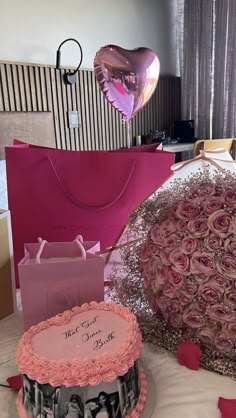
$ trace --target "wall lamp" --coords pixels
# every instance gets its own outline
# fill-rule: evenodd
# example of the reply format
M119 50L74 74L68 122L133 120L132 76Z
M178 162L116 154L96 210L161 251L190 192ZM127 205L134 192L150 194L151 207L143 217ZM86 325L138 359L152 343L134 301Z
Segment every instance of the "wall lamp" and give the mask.
M69 38L65 40L60 44L56 54L56 69L60 69L61 52L60 50L63 44L69 41L73 41L74 42L79 46L80 50L81 57L80 60L78 67L72 72L65 73L63 76L64 81L66 84L70 84L70 85L75 83L77 79L77 73L81 65L83 57L83 53L82 48L80 44L76 39L72 38Z

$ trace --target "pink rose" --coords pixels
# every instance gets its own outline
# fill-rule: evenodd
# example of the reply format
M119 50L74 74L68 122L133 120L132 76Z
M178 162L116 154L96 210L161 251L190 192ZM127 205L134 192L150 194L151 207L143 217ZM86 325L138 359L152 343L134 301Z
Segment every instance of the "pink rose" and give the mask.
M179 288L178 289L182 287L184 282L184 276L183 276L179 273L171 268L169 268L167 272L169 281L175 288Z
M220 303L213 305L208 305L206 311L209 317L214 321L219 321L224 323L225 321L229 321L230 319L230 314L227 310L225 306Z
M201 208L197 205L193 203L189 202L181 202L177 204L176 210L176 214L177 218L184 220L187 220L194 219L199 216L201 215Z
M149 289L151 285L151 282L153 278L151 275L147 274L144 271L143 275L144 279L143 285L144 283L144 289Z
M218 322L210 319L208 317L206 324L207 327L216 333L218 330Z
M189 260L188 256L181 251L181 249L177 248L170 253L169 259L173 265L173 269L180 273L184 274L188 274L189 268Z
M193 190L186 194L185 197L186 200L192 203L198 203L200 199L199 192L199 190L197 189L193 189Z
M187 230L187 222L181 219L179 219L176 221L176 225L177 231L178 231L182 232Z
M236 238L231 238L233 239L228 238L227 240L226 238L224 245L225 249L229 251L235 256L236 256Z
M216 263L216 267L219 273L225 276L236 279L236 259L233 255L229 254L226 254L221 257L219 257Z
M202 311L197 308L191 307L189 309L185 310L185 311L183 314L183 322L187 325L192 328L198 328L202 326L204 322L203 315Z
M223 353L231 351L234 345L234 342L231 336L226 332L221 331L215 336L215 340L214 341L217 351L219 351Z
M233 228L232 225L232 219L231 215L223 210L218 210L210 215L208 219L208 226L213 233L221 238L225 238L229 236L231 233Z
M157 278L156 278L152 280L151 279L150 285L151 283L151 288L154 294L158 292L160 290L161 286L161 285Z
M177 314L171 315L170 319L170 323L173 328L177 328L177 329L182 327L182 315L179 313L175 313Z
M216 235L211 233L209 236L205 237L204 242L204 243L208 250L215 251L221 248L224 244L223 239Z
M160 228L158 224L156 224L151 228L150 233L151 238L154 243L160 246L163 246L164 242L160 235Z
M156 270L155 275L155 280L160 284L158 285L163 285L167 280L168 276L166 270L166 269L162 268L164 269L160 269Z
M189 237L184 237L182 241L182 251L186 254L191 254L196 251L197 247L197 240L193 238Z
M227 206L232 207L236 207L236 193L233 189L229 189L224 192L223 191L222 197L224 200Z
M179 303L179 300L177 299L173 299L168 303L168 307L170 314L175 314L180 312L181 311L181 307Z
M140 261L143 262L145 262L149 260L150 256L157 255L159 252L159 248L156 244L152 243L154 242L146 241L143 245L141 249L140 257Z
M154 256L158 254L159 252L159 248L155 243L151 242L149 242L148 245L148 251L150 255L150 256Z
M156 298L155 295L151 294L147 292L145 294L146 298L148 301L149 305L154 312L160 317L163 317L162 312L158 306L156 302Z
M186 293L181 293L181 295L179 299L179 301L181 305L181 306L185 306L191 304L192 304L192 300L193 300L192 296L188 295L184 294Z
M214 212L223 208L223 201L220 197L216 196L212 196L202 203L203 208L204 212L208 215L210 215Z
M181 242L179 238L176 234L173 234L171 235L165 239L165 247L175 247Z
M194 283L186 283L185 286L185 291L187 295L191 296L195 296L197 294L198 290L198 286Z
M230 283L229 279L228 279L217 273L215 275L211 276L211 280L217 285L221 287L221 288L225 290L224 291L230 288L231 287L231 283Z
M192 257L191 262L191 272L197 274L202 273L207 275L211 275L215 273L214 255L204 252L195 252Z
M160 257L161 261L164 266L168 266L171 265L171 262L169 258L170 257L171 249L169 248L164 248L160 250Z
M171 219L167 219L163 221L162 221L160 225L160 236L163 241L176 231L176 227L175 222Z
M221 299L224 292L224 289L218 286L216 286L213 280L211 280L207 282L200 285L198 292L199 296L200 296L208 302L212 304L214 304L218 303Z
M191 220L190 220L188 224L188 229L190 232L194 237L199 238L207 236L209 233L208 227L207 220L206 218L199 218Z
M164 294L160 292L156 297L156 304L158 308L159 308L162 313L165 313L168 307L168 299Z
M167 297L172 298L175 296L177 289L178 288L176 288L171 284L167 282L164 287L163 290L163 295Z
M159 259L155 257L153 257L149 259L148 262L141 264L141 269L140 269L143 273L144 274L150 276L150 278L153 278L155 275L156 270L160 268L161 267Z
M231 335L234 335L234 339L236 336L236 318L231 320L227 323L226 322L225 328L227 332Z
M197 334L197 336L200 340L203 345L208 348L213 348L214 344L214 339L216 334L215 330L208 327L204 327L200 329L198 329Z
M140 260L141 262L145 262L148 261L148 260L150 256L148 247L148 243L146 242L142 245L140 255Z
M227 290L225 293L224 297L225 303L226 304L231 308L234 309L236 308L236 290Z

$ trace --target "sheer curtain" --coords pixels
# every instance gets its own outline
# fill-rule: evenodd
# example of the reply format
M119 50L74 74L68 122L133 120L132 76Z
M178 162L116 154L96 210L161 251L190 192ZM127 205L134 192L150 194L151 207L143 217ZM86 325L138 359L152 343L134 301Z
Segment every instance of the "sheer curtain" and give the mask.
M236 0L215 0L215 46L214 50L215 54L214 71L214 93L212 126L213 138L235 137L236 133L236 39L235 35L236 21Z
M182 114L183 119L195 119L195 135L199 138L207 138L210 134L210 125L212 94L212 51L213 17L213 0L178 0L178 14L179 18L178 23L179 33L178 31L179 47L179 61L181 80L181 92Z
M199 138L212 138L234 137L236 133L236 43L235 35L236 19L236 0L178 0L178 31L179 67L182 84L182 119L195 119L195 135Z

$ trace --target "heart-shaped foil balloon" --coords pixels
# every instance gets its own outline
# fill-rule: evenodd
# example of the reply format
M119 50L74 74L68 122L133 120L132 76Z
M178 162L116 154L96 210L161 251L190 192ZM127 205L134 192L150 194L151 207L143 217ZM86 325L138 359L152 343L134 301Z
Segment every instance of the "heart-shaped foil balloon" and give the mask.
M101 90L110 104L122 114L125 120L129 121L137 112L141 110L150 99L156 88L159 77L160 67L159 59L153 51L144 47L137 48L133 50L129 50L113 45L108 45L101 48L96 54L94 61L94 65L95 75Z

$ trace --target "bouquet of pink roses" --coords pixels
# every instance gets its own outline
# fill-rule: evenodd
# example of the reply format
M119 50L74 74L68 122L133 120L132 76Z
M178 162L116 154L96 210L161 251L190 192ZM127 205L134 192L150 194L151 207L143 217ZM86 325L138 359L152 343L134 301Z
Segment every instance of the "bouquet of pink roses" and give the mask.
M172 200L172 207L167 216L160 222L159 217L150 229L147 240L141 247L140 260L140 266L144 279L144 288L153 310L170 323L172 327L185 329L197 336L203 346L222 352L229 352L235 349L236 337L236 187L221 180L221 184L216 184L204 181L194 182L191 189L187 193Z
M144 340L152 344L175 352L182 341L190 340L198 344L202 350L201 365L211 370L236 378L236 180L235 173L226 169L219 169L219 162L216 169L212 170L205 166L196 169L186 175L174 176L152 195L137 207L132 213L118 243L113 252L114 260L119 260L115 265L110 278L112 282L112 297L130 308L137 316ZM199 166L203 163L198 161Z

